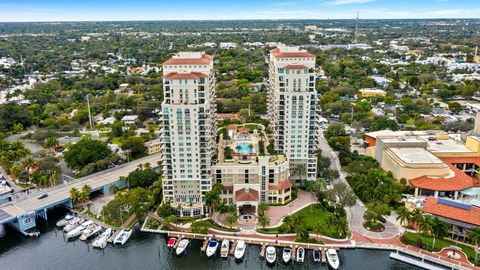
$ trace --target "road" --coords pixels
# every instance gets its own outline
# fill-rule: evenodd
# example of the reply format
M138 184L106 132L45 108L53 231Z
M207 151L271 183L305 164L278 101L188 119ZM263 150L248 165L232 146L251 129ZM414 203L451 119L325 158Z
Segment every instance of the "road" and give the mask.
M364 221L363 216L365 212L365 207L363 203L357 198L356 204L353 206L346 209L347 211L348 221L350 225L351 230L359 233L364 236L372 238L389 238L394 236L398 234L399 230L398 225L395 221L395 217L387 217L387 221L384 225L386 231L377 233L371 232L365 229L363 226ZM319 137L319 146L322 151L322 155L328 157L331 161L331 169L337 170L339 173L339 178L333 181L333 184L340 183L345 183L349 187L350 187L346 179L347 174L341 169L341 165L337 154L328 144L322 133Z
M48 205L50 205L68 199L70 190L74 187L80 189L83 185L87 184L94 190L98 189L105 185L116 181L122 176L126 177L130 172L138 168L140 164L150 163L155 166L160 159L161 153L147 156L129 163L123 164L117 167L103 171L63 184L51 188L45 189L40 194L48 194L48 197L42 199L38 199L39 193L15 200L11 203L18 209L25 212L33 211L41 209ZM1 206L0 210L5 209L9 210L5 206Z

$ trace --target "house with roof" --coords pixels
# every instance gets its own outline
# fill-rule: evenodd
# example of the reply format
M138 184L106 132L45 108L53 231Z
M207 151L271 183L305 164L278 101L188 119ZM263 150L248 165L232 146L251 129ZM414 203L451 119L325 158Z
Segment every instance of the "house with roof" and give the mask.
M126 115L122 117L121 121L126 125L132 125L136 124L137 118L138 120L138 116L136 115Z

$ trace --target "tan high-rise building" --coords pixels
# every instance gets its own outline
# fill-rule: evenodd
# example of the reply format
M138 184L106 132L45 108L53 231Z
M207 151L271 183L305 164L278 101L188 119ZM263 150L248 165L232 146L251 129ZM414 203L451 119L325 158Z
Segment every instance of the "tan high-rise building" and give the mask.
M176 213L182 216L194 216L204 214L205 193L212 188L211 173L211 164L215 151L215 76L213 62L213 57L202 52L180 52L167 61L163 63L163 78L164 100L162 104L162 118L161 129L162 151L163 189L164 201L170 201L173 207L177 208L182 213Z
M315 180L316 176L316 155L315 153L317 144L316 123L316 115L318 107L318 100L315 85L316 76L315 71L315 56L297 47L279 47L270 51L269 76L269 101L268 106L269 116L273 130L275 149L284 154L290 160L291 177L296 180ZM299 164L304 164L306 171L304 175L299 175L298 171Z

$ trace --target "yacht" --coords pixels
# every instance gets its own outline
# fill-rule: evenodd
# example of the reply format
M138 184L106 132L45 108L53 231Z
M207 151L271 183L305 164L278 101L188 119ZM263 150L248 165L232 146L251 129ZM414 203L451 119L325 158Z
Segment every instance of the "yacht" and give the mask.
M219 245L219 243L217 239L216 238L212 238L208 241L207 250L206 248L206 253L207 257L212 257L215 253Z
M176 255L180 255L184 252L188 245L189 244L189 240L187 239L182 239L179 243L176 249Z
M67 225L69 222L70 221L74 218L74 216L70 214L67 214L65 217L57 222L56 225L59 228L61 228Z
M316 262L317 263L321 261L321 253L319 249L313 249L313 258L314 262Z
M296 258L297 262L302 263L304 262L305 251L303 247L299 247L296 252Z
M115 244L119 244L123 245L127 242L130 237L132 233L132 230L123 230L119 232L119 233L115 238L113 242Z
M91 224L93 225L88 226L83 232L79 239L82 241L85 241L94 236L98 234L102 229L102 227L95 224Z
M230 245L229 240L225 239L224 239L221 244L221 246L220 253L222 258L227 258L229 253L229 249Z
M239 260L243 259L246 249L246 244L244 240L239 240L237 243L234 254L235 258L235 259Z
M169 239L167 245L168 248L172 248L174 247L177 240L178 239L173 237Z
M86 227L82 225L80 225L78 226L66 234L66 236L68 240L73 239L81 235L83 231Z
M103 249L106 247L109 237L110 238L112 231L112 229L111 228L107 228L104 232L93 241L92 245L94 248L98 248Z
M268 246L266 249L266 257L267 263L272 264L275 262L276 258L276 250L274 246Z
M80 218L76 217L77 218L74 218L69 222L68 223L63 229L64 233L67 233L76 228L80 223L84 222L84 220Z
M335 249L328 249L326 253L327 260L328 264L331 268L335 270L339 268L340 261L339 260L338 255Z
M288 264L290 262L292 253L292 249L289 247L284 247L283 250L282 257L285 264Z

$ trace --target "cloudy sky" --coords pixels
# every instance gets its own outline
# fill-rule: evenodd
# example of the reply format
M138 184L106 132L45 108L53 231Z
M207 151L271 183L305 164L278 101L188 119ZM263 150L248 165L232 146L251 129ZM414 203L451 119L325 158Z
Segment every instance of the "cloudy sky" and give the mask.
M98 21L113 20L217 20L240 19L354 19L357 9L360 13L360 18L388 19L395 18L480 18L480 0L235 0L225 0L221 1L213 0L178 0L174 1L156 0L49 0L0 0L0 22L43 21L85 21L94 20Z

